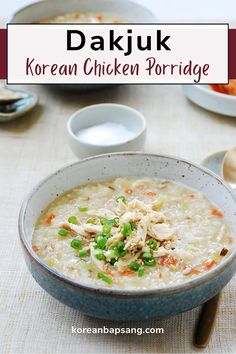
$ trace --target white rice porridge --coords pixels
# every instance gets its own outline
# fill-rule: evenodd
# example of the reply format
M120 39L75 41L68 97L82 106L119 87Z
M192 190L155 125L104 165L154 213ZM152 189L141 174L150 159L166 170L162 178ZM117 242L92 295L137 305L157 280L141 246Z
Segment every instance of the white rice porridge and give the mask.
M211 203L203 194L171 181L151 179L125 178L118 178L114 180L79 186L60 196L47 207L40 217L33 233L32 246L37 255L51 267L76 281L84 282L88 285L96 285L100 287L107 287L131 289L140 289L161 288L182 283L207 272L212 269L231 253L233 246L233 239L230 228L224 217L224 213Z

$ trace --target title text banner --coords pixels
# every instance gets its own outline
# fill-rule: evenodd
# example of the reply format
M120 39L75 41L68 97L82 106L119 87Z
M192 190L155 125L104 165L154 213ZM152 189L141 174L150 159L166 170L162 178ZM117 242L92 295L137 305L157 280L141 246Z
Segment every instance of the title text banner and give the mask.
M228 83L228 24L222 24L106 24L8 24L8 84L111 84L115 83L126 84L160 84Z

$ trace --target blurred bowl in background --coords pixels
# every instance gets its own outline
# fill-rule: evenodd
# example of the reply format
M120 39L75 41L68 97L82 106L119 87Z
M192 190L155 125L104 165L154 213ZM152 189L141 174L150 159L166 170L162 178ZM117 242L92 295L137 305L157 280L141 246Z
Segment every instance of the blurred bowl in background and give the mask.
M217 92L211 89L210 85L184 85L183 89L185 96L194 103L207 110L224 115L236 117L236 96L233 96Z
M45 0L43 1L37 2L23 8L14 14L10 22L13 23L34 23L40 20L76 12L86 13L90 12L105 16L111 16L123 20L128 23L147 23L156 22L156 17L150 10L145 7L128 0ZM52 85L59 88L69 90L84 92L107 88L107 87L115 85L99 84L64 84L60 85Z

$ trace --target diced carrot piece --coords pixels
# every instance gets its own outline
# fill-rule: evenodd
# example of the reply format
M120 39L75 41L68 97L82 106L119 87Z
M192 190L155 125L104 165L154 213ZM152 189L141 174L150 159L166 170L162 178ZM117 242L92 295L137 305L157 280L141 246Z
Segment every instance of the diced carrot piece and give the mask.
M103 22L104 18L104 16L99 15L98 17L97 15L97 19L99 22Z
M205 268L209 270L210 269L216 265L217 264L215 260L208 260L203 263L203 264Z
M134 271L127 269L125 270L121 272L120 271L120 275L125 276L131 276L135 275L135 271Z
M227 237L226 241L230 244L232 244L234 239L234 238L230 236L228 237Z
M177 259L173 257L163 256L161 257L159 257L159 264L164 265L176 265L177 263Z
M148 193L147 191L147 195L153 197L157 195L157 193L153 191L149 191Z
M33 245L32 248L35 252L39 251L41 247L37 245Z
M56 217L56 215L52 213L53 214L51 214L47 217L46 222L47 224L51 224L52 220Z
M112 276L113 274L113 272L109 270L105 272L107 273L105 274Z
M190 199L196 199L196 194L195 193L191 193L187 195L187 198Z
M201 274L201 270L197 268L194 268L194 270L193 268L189 274L196 275L197 275Z
M126 192L127 194L131 195L133 192L133 190L131 189L127 189Z
M214 216L221 218L224 216L224 213L220 210L216 208L212 208L211 210L211 214Z

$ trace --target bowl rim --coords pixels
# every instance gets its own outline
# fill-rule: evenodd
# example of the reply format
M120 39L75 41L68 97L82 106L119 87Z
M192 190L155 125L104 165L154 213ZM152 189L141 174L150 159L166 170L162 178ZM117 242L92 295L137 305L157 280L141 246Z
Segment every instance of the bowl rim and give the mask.
M236 102L236 96L224 94L213 90L209 87L211 85L205 84L203 85L192 85L192 89L194 89L194 88L209 96L219 99L223 100L227 100L232 102Z
M204 173L213 177L229 192L236 205L236 194L230 186L225 183L223 179L208 169L190 161L170 155L162 154L155 154L140 152L120 152L116 153L113 153L98 155L86 158L63 167L52 173L38 183L29 193L24 200L21 206L18 219L18 229L21 243L24 250L30 258L32 262L51 278L60 282L64 283L64 285L83 291L94 292L101 295L130 298L136 298L141 296L148 297L159 297L171 295L189 290L200 285L202 285L211 280L222 273L225 269L231 265L236 258L236 248L235 244L232 252L228 257L215 267L204 274L183 283L162 288L140 289L122 289L101 287L94 285L89 285L84 282L76 281L66 276L47 265L33 250L30 243L27 239L25 230L24 217L28 204L35 193L37 191L49 180L55 176L76 165L81 165L84 163L98 159L105 158L110 158L113 156L138 156L167 158L168 159L182 162L198 169Z
M156 20L156 15L154 14L152 10L147 7L142 5L142 4L137 3L132 0L108 0L111 2L115 3L119 3L125 6L128 2L137 8L139 8L140 11L146 11L146 14L147 12L149 16L153 17L153 22L155 18ZM48 1L49 2L55 0L40 0L35 2L19 8L19 10L15 11L10 18L10 24L15 18L15 17L22 13L24 11L34 7L36 5L40 4L44 4ZM77 0L78 2L79 4L79 0Z
M98 103L100 104L95 104L84 107L78 110L72 114L67 123L67 130L71 138L78 143L85 146L86 147L101 148L118 147L134 141L137 139L145 132L146 128L146 120L144 116L141 112L134 108L130 106L122 104L112 103ZM74 132L72 128L72 122L76 120L76 119L80 119L79 114L87 110L93 109L95 110L98 106L113 107L114 109L118 108L122 108L128 111L135 113L136 117L135 119L138 119L142 124L142 126L140 130L131 138L122 142L114 144L93 144L82 141ZM90 127L89 124L86 128ZM107 122L109 122L108 119Z

